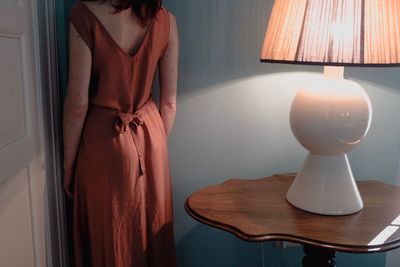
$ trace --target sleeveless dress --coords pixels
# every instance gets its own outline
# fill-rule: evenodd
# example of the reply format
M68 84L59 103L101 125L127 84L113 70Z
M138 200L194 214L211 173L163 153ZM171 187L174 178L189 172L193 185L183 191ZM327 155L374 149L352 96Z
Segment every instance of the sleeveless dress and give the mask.
M112 38L95 14L84 3L78 2L71 9L69 19L90 49L92 54L92 66L89 91L89 107L84 124L74 167L73 247L76 267L146 267L166 267L175 266L175 255L170 171L166 135L159 111L151 96L153 80L157 64L167 46L169 37L169 12L164 8L159 9L136 53L132 56L125 52Z

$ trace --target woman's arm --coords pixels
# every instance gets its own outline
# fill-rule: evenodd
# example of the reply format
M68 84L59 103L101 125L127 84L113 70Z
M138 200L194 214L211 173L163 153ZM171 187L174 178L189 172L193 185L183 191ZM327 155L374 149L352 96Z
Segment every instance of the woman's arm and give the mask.
M175 17L170 13L170 31L169 42L159 63L160 83L160 113L164 124L165 130L167 137L168 137L173 127L176 111L176 98L177 90L178 68L178 62L179 46L177 26Z
M63 115L63 130L64 152L64 190L69 197L72 197L71 181L73 173L73 169L82 130L88 107L88 91L90 79L92 59L90 50L77 31L73 24L70 24L69 37L69 73L67 93L64 104Z

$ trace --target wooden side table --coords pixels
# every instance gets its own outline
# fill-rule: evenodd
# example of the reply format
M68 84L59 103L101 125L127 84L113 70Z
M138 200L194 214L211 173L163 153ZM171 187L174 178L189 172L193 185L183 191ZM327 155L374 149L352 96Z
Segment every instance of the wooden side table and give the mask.
M303 259L303 266L336 266L334 259L337 251L359 253L368 253L388 251L400 247L400 188L376 181L362 181L357 183L364 202L364 208L357 214L342 216L328 216L309 213L298 209L290 205L285 198L286 193L296 174L279 174L265 178L253 180L231 179L221 184L209 187L198 191L189 196L185 204L186 211L195 219L207 225L227 231L246 241L284 240L303 244L305 255Z

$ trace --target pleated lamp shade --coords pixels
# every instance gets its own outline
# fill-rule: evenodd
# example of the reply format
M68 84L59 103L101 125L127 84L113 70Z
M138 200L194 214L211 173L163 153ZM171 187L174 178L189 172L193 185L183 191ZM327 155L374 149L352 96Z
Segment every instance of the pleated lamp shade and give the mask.
M343 66L350 65L370 66L381 65L393 66L400 64L400 0L276 0L274 5L266 33L261 56L261 61L270 62L304 64L335 65Z

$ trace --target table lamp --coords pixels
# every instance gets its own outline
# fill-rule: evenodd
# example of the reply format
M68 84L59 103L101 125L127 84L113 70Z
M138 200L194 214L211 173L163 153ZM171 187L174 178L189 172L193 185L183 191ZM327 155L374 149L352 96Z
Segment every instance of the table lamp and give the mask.
M356 213L362 209L363 203L352 173L346 153L356 147L366 135L371 123L372 110L369 97L360 85L355 82L343 78L344 66L397 66L400 62L400 0L275 0L265 37L261 55L261 62L324 65L324 75L319 79L307 83L297 93L292 103L290 113L290 124L293 134L302 146L309 150L309 154L286 195L287 201L294 206L309 212L327 215L344 215Z

